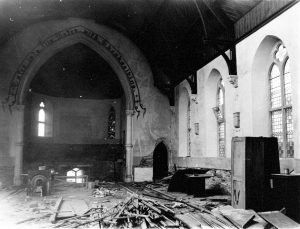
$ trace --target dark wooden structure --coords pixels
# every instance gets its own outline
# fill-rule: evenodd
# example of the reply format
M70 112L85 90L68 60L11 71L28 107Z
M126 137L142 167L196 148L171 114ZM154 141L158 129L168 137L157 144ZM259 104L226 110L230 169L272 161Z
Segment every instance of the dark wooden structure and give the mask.
M231 158L232 162L232 206L236 208L248 209L252 209L256 211L264 211L275 210L274 201L274 191L271 187L270 183L271 173L280 173L278 146L277 138L271 137L272 138L260 137L234 137L232 140L232 154Z
M272 174L273 185L275 193L275 196L274 201L277 209L280 209L285 208L286 210L286 215L299 223L300 223L300 175L274 174Z
M190 187L191 183L188 177L189 176L205 176L208 174L204 174L210 169L203 169L190 168L186 169L181 169L175 172L170 181L168 188L168 192L183 192L193 194L189 192L191 192L191 188L193 190L197 189L197 187L193 187L193 188ZM200 184L201 187L203 187L203 184ZM199 185L198 183L197 186Z
M185 174L187 181L187 194L194 195L194 197L202 197L206 195L205 190L205 179L208 178L212 177L212 175L208 174Z

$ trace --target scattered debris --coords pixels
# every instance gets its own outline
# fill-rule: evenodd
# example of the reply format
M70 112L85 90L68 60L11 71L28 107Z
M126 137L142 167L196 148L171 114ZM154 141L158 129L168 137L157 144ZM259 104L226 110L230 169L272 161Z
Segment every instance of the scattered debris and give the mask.
M102 187L98 188L93 191L93 196L96 197L101 197L110 196L114 195L115 192L112 190Z
M282 212L278 211L268 211L270 212L266 212L258 213L262 218L274 226L278 229L299 229L300 227L300 225L299 224L283 214Z
M143 228L176 228L180 229L189 228L206 228L210 229L214 228L221 229L260 228L272 227L272 225L284 228L282 222L276 222L277 213L257 213L251 210L247 210L235 209L228 205L229 197L225 195L209 196L204 196L200 198L193 197L184 193L167 193L168 185L161 181L157 183L148 182L125 184L121 183L101 182L96 182L96 187L92 190L81 187L70 187L66 188L58 187L57 192L53 195L45 197L32 197L24 198L25 192L21 192L15 196L13 193L9 193L15 197L23 198L23 202L19 204L19 209L16 208L13 214L16 215L19 211L23 211L23 217L16 218L15 225L26 226L37 224L42 228ZM281 219L287 218L286 222L295 227L300 225L292 221L287 217L280 215ZM25 211L20 208L25 206Z
M63 199L61 196L56 202L54 209L54 211L50 218L50 222L53 223L57 222L56 221L56 217L58 213L58 211L63 200Z
M198 205L201 202L192 202L186 199L182 199L170 194L157 190L146 184L137 185L137 184L131 185L119 185L127 191L127 198L114 205L110 208L106 208L101 204L95 205L84 214L61 221L56 227L63 227L74 228L83 227L88 225L93 226L99 225L100 228L186 228L229 228L233 229L246 228L247 225L256 224L265 226L269 223L260 218L258 214L251 210L247 210L235 209L230 206L220 205L210 210L210 201L201 201L207 204ZM143 194L151 195L151 199ZM258 217L261 219L254 221L254 219Z

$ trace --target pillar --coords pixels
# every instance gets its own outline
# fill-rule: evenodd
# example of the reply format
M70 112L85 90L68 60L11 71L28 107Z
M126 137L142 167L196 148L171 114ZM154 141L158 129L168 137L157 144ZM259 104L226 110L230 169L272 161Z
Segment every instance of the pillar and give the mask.
M132 117L134 113L134 111L132 110L126 110L126 141L125 145L126 153L126 169L125 182L132 182L132 166L133 156L132 147L133 149L132 140L132 134L133 130L132 123Z
M17 105L13 107L11 116L10 133L10 154L14 159L14 179L13 181L14 185L21 185L21 177L23 166L23 142L24 132L23 134L24 128L24 105Z

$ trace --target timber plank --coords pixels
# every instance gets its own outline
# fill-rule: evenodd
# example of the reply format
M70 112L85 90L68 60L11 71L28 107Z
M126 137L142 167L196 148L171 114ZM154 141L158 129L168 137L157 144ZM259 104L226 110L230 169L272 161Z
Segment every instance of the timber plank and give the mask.
M299 224L283 214L279 211L273 211L271 212L266 212L258 213L261 217L274 226L279 229L300 229L300 224Z

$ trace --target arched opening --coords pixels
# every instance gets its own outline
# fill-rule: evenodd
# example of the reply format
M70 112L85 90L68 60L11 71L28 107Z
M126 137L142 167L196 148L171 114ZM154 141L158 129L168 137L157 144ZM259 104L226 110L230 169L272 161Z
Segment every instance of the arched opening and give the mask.
M206 133L207 133L206 138L206 150L207 156L212 157L218 157L221 155L224 156L225 149L224 148L225 128L225 124L224 119L225 121L224 108L224 92L223 87L221 83L222 78L220 72L214 68L210 73L207 80L205 87L205 107ZM220 154L220 148L222 149L222 153Z
M122 133L126 133L124 137L126 140L122 142L125 143L126 161L123 159L124 168L126 166L126 181L132 181L132 176L133 152L132 145L132 133L134 126L133 115L145 114L147 108L143 106L141 99L138 82L145 80L152 79L152 74L149 66L145 58L137 47L121 34L105 26L100 25L96 25L92 22L79 19L70 19L67 21L58 21L55 27L51 27L52 33L43 34L44 30L42 28L41 37L45 37L44 41L39 38L30 42L37 45L30 46L32 49L28 52L24 49L22 54L25 58L19 62L19 59L15 58L15 63L18 68L13 70L14 74L9 87L8 96L5 102L9 108L19 105L22 108L24 104L28 104L28 94L31 89L31 83L42 66L52 57L61 51L67 48L80 43L84 45L96 53L112 68L118 79L123 91L122 104L122 110L127 111L123 121L120 125L123 130ZM19 185L21 174L23 171L23 144L15 155L14 183ZM23 120L24 116L20 110L19 126L21 130L25 126ZM16 134L23 138L23 131L16 130ZM29 107L25 105L25 120L27 120L26 111ZM10 151L14 154L14 148L10 146ZM137 64L134 60L139 59L141 63ZM41 29L40 25L35 25L36 29ZM148 84L148 80L146 84L142 84L143 88ZM85 122L75 122L81 125ZM53 129L53 134L55 134L56 129ZM104 130L107 132L107 125ZM59 70L64 70L60 66ZM85 100L83 95L81 99ZM22 42L21 38L18 42ZM86 126L91 127L91 125Z
M293 75L290 69L290 64L289 51L285 46L284 42L278 38L273 36L266 36L259 46L256 52L252 68L253 72L252 83L253 81L253 95L255 94L255 98L253 97L253 112L254 134L261 136L272 136L277 138L279 147L279 154L281 158L294 158L294 142L293 135L294 131L293 120L293 113L292 88ZM258 97L263 99L257 100Z
M168 174L168 152L167 148L163 142L161 142L155 147L153 155L153 180L161 179L162 178L167 176Z
M178 115L179 113L178 132L178 141L179 147L178 156L181 157L189 156L190 154L190 105L190 101L189 94L186 88L184 88L180 91L179 100L178 110L179 109Z
M109 180L121 180L123 176L122 172L124 164L120 163L125 157L123 149L124 147L121 133L125 130L126 114L126 100L123 88L114 70L99 54L83 43L77 43L61 50L44 62L31 81L24 102L26 119L25 132L30 134L24 140L25 144L23 154L25 170L33 170L40 165L47 165L63 176L67 176L66 181L80 183L84 181L81 175L88 175L90 179ZM48 129L53 129L52 135L46 134ZM52 117L51 123L48 117Z
M273 51L275 45L281 40L276 37L272 36L268 36L263 39L258 48L256 52L252 66L252 85L253 117L253 136L260 136L271 137L271 123L269 110L270 104L270 94L269 90L270 86L269 74L270 70L270 66L272 65L273 59L272 51Z
M80 176L84 175L83 170L82 170L78 168L74 168L72 169L66 172L68 173L66 174L68 178L67 177L67 182L82 183L84 182L84 179Z

